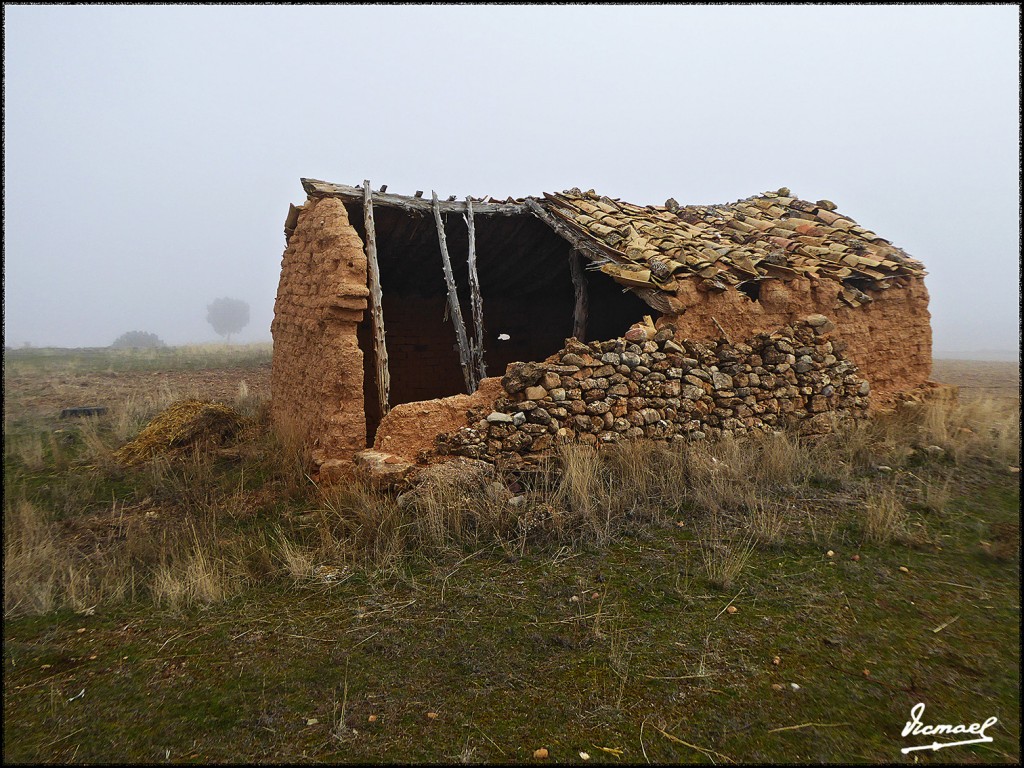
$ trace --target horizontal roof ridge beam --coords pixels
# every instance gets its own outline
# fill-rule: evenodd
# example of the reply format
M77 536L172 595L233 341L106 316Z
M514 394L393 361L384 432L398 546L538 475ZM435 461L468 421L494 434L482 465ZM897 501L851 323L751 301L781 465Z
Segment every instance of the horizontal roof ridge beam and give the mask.
M313 197L335 197L351 202L363 202L364 194L362 187L337 184L319 180L302 178L301 183L307 194ZM371 192L373 206L393 207L424 214L433 214L433 201L415 197L379 192ZM486 203L474 201L473 210L474 215L523 215L530 212L525 203ZM465 200L439 201L438 206L441 213L467 213L467 204Z

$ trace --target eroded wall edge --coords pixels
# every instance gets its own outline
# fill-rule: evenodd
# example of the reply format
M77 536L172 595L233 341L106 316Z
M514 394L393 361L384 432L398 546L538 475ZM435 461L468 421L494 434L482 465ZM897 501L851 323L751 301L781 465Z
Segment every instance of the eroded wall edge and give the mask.
M357 327L363 319L367 303L367 267L362 240L350 223L343 203L335 198L310 199L301 207L282 260L282 268L271 331L274 345L271 381L271 413L276 428L286 439L304 441L318 463L329 457L350 461L355 453L366 447L362 355L357 338Z

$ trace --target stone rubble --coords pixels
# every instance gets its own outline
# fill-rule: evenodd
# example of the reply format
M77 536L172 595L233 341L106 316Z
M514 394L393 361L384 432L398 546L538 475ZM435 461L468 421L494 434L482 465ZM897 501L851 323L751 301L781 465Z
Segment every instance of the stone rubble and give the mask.
M822 315L813 315L771 334L761 333L745 344L720 340L715 346L675 337L674 328L666 327L653 334L585 343L570 337L562 350L543 362L511 363L501 381L503 392L491 408L475 408L467 411L467 426L436 436L437 453L468 457L510 467L534 463L558 444L572 442L603 445L639 438L667 441L691 441L795 427L802 435L828 433L837 421L866 417L869 403L869 383L858 375L858 368L844 356L845 344L829 336L835 325Z

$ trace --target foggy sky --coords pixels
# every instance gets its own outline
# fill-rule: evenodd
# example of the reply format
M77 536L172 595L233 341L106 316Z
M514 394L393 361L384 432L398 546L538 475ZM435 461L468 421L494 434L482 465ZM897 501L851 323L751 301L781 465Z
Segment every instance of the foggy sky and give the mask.
M249 301L252 320L236 341L269 341L288 204L304 201L300 176L356 185L366 178L399 194L526 196L578 187L641 204L725 203L786 185L804 200L831 199L841 211L926 263L936 351L1019 348L1019 10L1014 6L415 7L5 6L4 341L7 346L104 346L129 329L154 332L170 345L219 339L205 320L206 305L221 295Z

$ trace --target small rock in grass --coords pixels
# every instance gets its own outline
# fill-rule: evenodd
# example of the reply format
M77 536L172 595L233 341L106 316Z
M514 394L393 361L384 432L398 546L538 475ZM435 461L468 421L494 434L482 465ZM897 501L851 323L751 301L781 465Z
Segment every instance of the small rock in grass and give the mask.
M899 570L904 573L910 573L909 569L905 566L901 566L900 565Z
M773 665L779 666L781 663L781 659L779 656L775 656L772 661Z
M579 753L580 758L585 761L590 759L590 755L587 752L581 751Z
M831 558L832 557L834 557L835 553L833 550L828 550L827 552L827 556Z
M426 716L430 719L436 719L439 715L435 712L428 712Z
M859 554L853 554L851 558L852 561L857 562L861 559Z
M377 721L378 720L378 716L374 714L372 714L368 716L368 722L372 723Z
M549 755L548 749L542 747L536 750L533 754L535 759L547 759Z
M795 683L790 683L790 687L795 691L800 690L801 686Z
M738 609L737 610L736 606L731 605L726 608L726 612L730 614L732 614L736 613Z
M782 691L784 687L780 684L775 683L777 684L772 684L772 689L778 691Z

